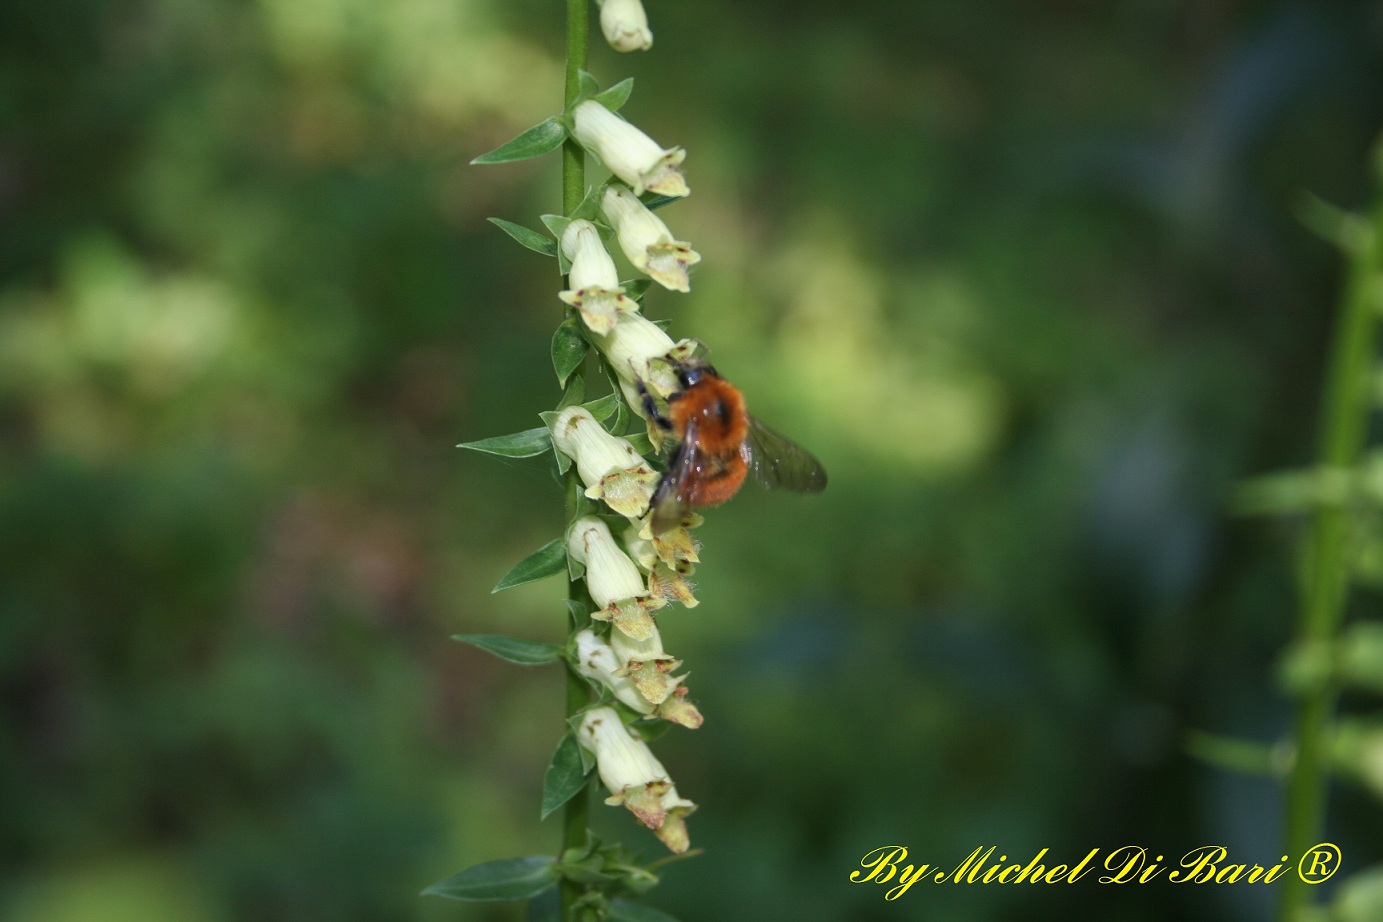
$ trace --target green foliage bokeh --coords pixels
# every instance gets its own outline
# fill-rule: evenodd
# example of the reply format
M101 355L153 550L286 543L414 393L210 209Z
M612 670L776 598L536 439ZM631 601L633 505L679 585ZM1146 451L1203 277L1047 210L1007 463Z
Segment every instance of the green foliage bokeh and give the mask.
M663 143L686 146L691 198L664 214L704 257L687 299L647 297L649 313L704 341L755 412L820 455L833 479L819 499L746 494L708 516L696 608L663 619L667 647L688 662L705 727L663 737L658 754L700 809L688 823L703 856L673 867L649 900L685 919L1262 918L1270 888L937 887L894 903L846 878L867 850L894 843L945 865L989 843L1012 856L1142 844L1169 855L1215 841L1251 863L1277 861L1280 799L1274 783L1197 764L1183 749L1193 728L1273 742L1288 726L1271 665L1290 633L1294 525L1233 520L1229 492L1242 477L1310 460L1322 359L1338 284L1339 257L1291 217L1303 190L1353 208L1369 198L1369 150L1383 115L1383 10L1375 3L835 3L649 2L655 52L621 57L594 47L591 70L604 82L636 76L627 115ZM506 569L561 528L563 501L544 464L458 453L455 443L531 427L557 400L547 341L560 317L555 267L486 223L559 210L556 158L481 169L466 161L555 112L561 96L561 9L537 0L61 0L0 11L0 921L513 919L517 910L419 900L418 890L468 863L554 850L557 822L537 823L542 772L562 729L563 685L555 667L522 670L446 640L461 631L560 641L567 615L556 580L488 595ZM1383 855L1376 806L1345 789L1333 832L1355 869ZM608 836L659 849L622 811L597 807Z

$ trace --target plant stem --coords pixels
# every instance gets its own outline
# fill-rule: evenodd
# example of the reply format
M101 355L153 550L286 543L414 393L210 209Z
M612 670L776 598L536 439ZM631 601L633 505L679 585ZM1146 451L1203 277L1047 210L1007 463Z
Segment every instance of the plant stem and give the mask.
M1363 222L1347 245L1351 269L1342 298L1324 396L1319 464L1325 469L1347 470L1356 468L1362 457L1370 408L1369 373L1376 350L1379 307L1376 282L1383 260L1379 237L1383 227L1382 206L1372 221ZM1322 838L1327 789L1327 730L1339 693L1332 679L1304 692L1298 704L1295 729L1296 755L1287 788L1285 852L1293 863ZM1352 510L1343 504L1318 506L1312 521L1307 546L1307 573L1302 598L1296 643L1317 646L1331 643L1339 629L1348 595L1348 549ZM1284 875L1279 920L1289 922L1298 919L1310 893L1297 874Z
M567 48L564 99L564 110L569 109L579 93L579 74L587 65L589 19L588 0L567 0ZM570 215L585 197L585 156L581 146L568 137L562 148L562 213ZM562 849L582 848L586 843L591 785L589 781L563 808ZM589 689L584 679L568 666L566 673L566 715L570 718L589 703ZM575 904L585 890L580 884L563 878L559 886L560 918L565 922L576 922ZM566 512L568 523L575 517L582 490L574 463L567 472L565 480ZM578 600L586 597L585 583L574 581L569 584L569 599ZM573 634L581 628L573 616L568 632Z

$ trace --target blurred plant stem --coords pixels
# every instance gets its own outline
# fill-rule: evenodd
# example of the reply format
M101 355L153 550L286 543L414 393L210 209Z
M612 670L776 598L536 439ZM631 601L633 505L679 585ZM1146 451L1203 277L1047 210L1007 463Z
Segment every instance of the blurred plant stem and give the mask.
M1371 406L1369 380L1377 348L1379 272L1383 267L1383 204L1381 200L1369 220L1343 223L1341 241L1348 256L1350 270L1341 302L1324 395L1319 466L1325 470L1353 470L1361 463ZM1288 781L1285 852L1294 862L1322 839L1327 789L1328 730L1339 692L1333 676L1304 691L1299 701L1295 729L1296 758ZM1332 644L1339 629L1348 596L1350 564L1348 554L1353 509L1347 504L1320 504L1315 510L1308 538L1305 575L1296 644L1314 649ZM1309 890L1297 874L1284 876L1279 922L1294 922L1301 917Z
M567 0L567 46L563 111L569 111L580 92L580 73L586 68L588 52L589 0ZM585 156L583 148L569 136L562 146L562 213L569 215L579 206L585 195ZM586 784L564 807L562 849L581 849L586 845L591 783L589 779ZM589 686L569 665L567 669L566 714L570 718L589 703ZM560 916L563 922L573 922L576 917L576 904L585 889L573 880L563 878L560 884ZM569 523L577 517L582 489L577 467L574 463L565 474L566 519ZM569 599L580 602L586 595L585 581L569 581ZM578 627L574 613L570 615L569 634L574 634Z

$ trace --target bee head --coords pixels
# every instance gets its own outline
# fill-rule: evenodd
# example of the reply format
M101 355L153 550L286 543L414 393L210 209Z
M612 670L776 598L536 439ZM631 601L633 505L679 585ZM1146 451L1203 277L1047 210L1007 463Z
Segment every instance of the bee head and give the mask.
M718 377L714 368L708 364L704 363L692 364L688 363L680 366L677 372L679 382L683 388L690 388L706 377Z

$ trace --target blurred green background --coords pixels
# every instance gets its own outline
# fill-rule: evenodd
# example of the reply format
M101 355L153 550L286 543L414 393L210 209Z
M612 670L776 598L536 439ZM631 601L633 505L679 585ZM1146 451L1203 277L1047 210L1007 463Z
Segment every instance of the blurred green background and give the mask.
M946 866L988 843L1013 856L1140 844L1169 855L1217 842L1248 863L1279 860L1279 796L1274 782L1208 767L1185 754L1191 729L1276 741L1289 717L1271 669L1291 630L1296 523L1233 518L1230 491L1242 477L1308 462L1341 260L1292 217L1302 191L1354 208L1370 197L1370 146L1383 121L1383 6L1373 2L1027 0L843 3L648 0L656 48L623 57L594 42L591 69L602 82L638 78L626 115L663 143L685 145L692 197L662 213L704 256L689 297L653 292L647 311L706 343L757 414L819 454L833 478L821 498L745 494L707 518L697 609L662 616L666 645L687 662L706 726L665 735L656 751L700 809L689 825L705 856L671 866L650 902L687 919L1261 919L1273 887L931 887L894 903L846 878L867 850L892 843ZM518 909L419 899L420 888L470 863L556 849L557 821L537 822L542 772L562 729L563 681L555 668L521 670L446 639L460 630L559 640L566 616L557 580L489 595L504 570L561 530L563 501L543 462L506 462L454 450L456 442L528 428L557 400L547 341L561 315L554 264L516 246L483 220L492 214L527 224L558 207L557 159L481 169L466 162L560 107L562 6L552 0L61 0L4 5L0 24L0 921L514 920ZM1331 823L1349 872L1383 856L1378 804L1341 787ZM601 832L657 854L662 847L622 810L596 807Z

